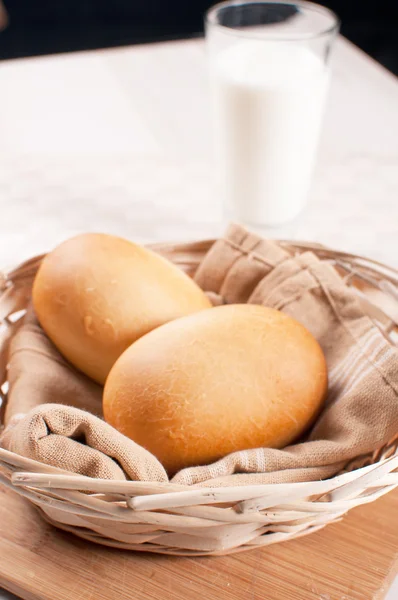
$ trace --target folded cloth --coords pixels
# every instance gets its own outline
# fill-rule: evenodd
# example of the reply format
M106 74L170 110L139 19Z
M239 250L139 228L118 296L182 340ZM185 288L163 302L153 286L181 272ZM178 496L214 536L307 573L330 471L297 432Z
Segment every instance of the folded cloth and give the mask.
M88 412L72 407L55 404L45 404L34 409L24 417L14 421L5 431L2 437L2 444L10 450L14 452L62 469L91 477L124 480L127 476L133 480L156 481L167 481L167 474L156 458L146 450L114 429L102 420Z
M16 453L66 470L93 477L113 479L126 479L162 481L167 480L166 472L154 456L118 432L98 417L102 415L102 388L67 362L47 337L37 322L33 309L29 307L24 318L24 322L11 343L8 370L9 392L5 415L6 428L1 438L1 445Z
M102 388L90 379L78 371L64 359L40 327L34 314L33 307L29 306L22 325L11 341L9 353L8 372L9 391L5 414L5 424L34 408L49 403L53 403L72 406L89 412L95 415L102 415Z
M188 485L213 486L318 480L333 476L355 460L357 464L391 441L398 433L398 353L364 312L356 296L344 283L333 267L310 252L295 255L277 242L265 240L235 225L229 228L225 237L215 242L199 266L194 277L196 281L215 303L256 303L279 309L303 323L318 340L326 356L329 372L329 393L323 411L305 440L280 450L265 448L236 452L212 464L185 469L174 475L173 482ZM2 445L16 452L62 468L96 477L143 479L161 481L168 479L157 459L91 414L65 406L41 406L47 402L73 405L101 415L100 388L65 362L30 316L15 336L11 348L9 367L9 394L6 420L10 421L2 438ZM67 461L65 455L70 453L71 443L78 459ZM33 343L31 335L33 326L36 335ZM115 474L113 463L119 471Z

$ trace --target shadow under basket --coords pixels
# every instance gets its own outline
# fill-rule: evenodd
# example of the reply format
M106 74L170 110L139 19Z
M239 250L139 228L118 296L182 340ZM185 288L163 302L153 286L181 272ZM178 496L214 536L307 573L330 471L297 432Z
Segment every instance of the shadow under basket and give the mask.
M369 458L358 462L360 468L353 467L329 480L299 483L196 488L168 483L101 480L73 474L0 449L0 482L33 503L46 520L57 527L94 542L123 549L180 555L220 555L268 545L306 535L340 519L351 508L371 502L398 486L398 438L376 452ZM371 260L308 243L280 242L291 251L298 253L310 250L333 265L345 281L356 293L363 309L393 346L398 344L398 271ZM7 380L6 363L7 349L30 298L32 283L42 257L35 257L0 278L0 353L1 419L7 399ZM213 242L202 241L189 244L159 244L151 247L192 275Z

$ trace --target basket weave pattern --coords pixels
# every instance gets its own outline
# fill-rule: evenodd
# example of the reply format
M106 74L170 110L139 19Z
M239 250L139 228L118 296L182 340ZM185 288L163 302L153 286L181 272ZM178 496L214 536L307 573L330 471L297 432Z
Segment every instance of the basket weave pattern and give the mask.
M91 541L118 548L180 555L224 554L275 543L308 534L340 519L351 508L373 501L398 485L398 437L369 457L360 457L347 466L346 471L329 480L301 483L252 485L220 488L194 488L168 483L99 480L69 473L0 449L0 482L35 504L44 518L56 526ZM379 263L345 253L337 252L312 244L284 242L285 246L296 252L311 250L319 257L332 263L350 287L355 290L364 310L392 344L398 344L398 272ZM42 257L37 257L0 277L0 424L7 397L7 349L30 298L32 282ZM159 244L153 247L189 273L193 273L213 242L205 241L184 245Z

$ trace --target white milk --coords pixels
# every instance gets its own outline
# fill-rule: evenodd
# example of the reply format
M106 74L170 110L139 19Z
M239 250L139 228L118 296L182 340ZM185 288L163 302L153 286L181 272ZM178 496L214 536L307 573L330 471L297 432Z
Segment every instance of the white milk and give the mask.
M328 81L328 70L320 59L305 46L291 42L254 40L237 42L219 53L211 66L216 118L216 145L219 163L222 189L229 215L243 222L254 224L276 225L295 217L305 205L311 181Z

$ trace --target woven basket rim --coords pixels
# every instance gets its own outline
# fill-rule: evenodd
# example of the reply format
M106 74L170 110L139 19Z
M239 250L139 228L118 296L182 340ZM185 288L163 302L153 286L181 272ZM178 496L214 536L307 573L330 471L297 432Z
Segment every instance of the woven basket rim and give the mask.
M136 550L185 555L221 554L239 551L305 535L341 518L350 508L372 501L398 485L398 433L395 439L358 463L359 456L346 471L321 481L212 487L210 479L199 487L166 483L92 479L29 459L0 448L0 482L26 498L36 505L46 520L60 528L101 544ZM392 345L397 343L398 315L368 297L357 285L366 285L379 294L389 298L390 308L398 307L398 269L365 257L338 251L310 242L282 240L281 244L293 252L311 251L336 266L346 283L356 290L366 312ZM23 310L29 298L34 275L44 254L27 260L0 277L0 321L12 334L16 326L11 316ZM150 245L152 249L160 252L191 274L214 240L202 240L197 242L173 244L163 243ZM0 367L0 385L7 379ZM6 394L1 392L3 403L0 413L4 411ZM111 529L120 524L120 531Z

